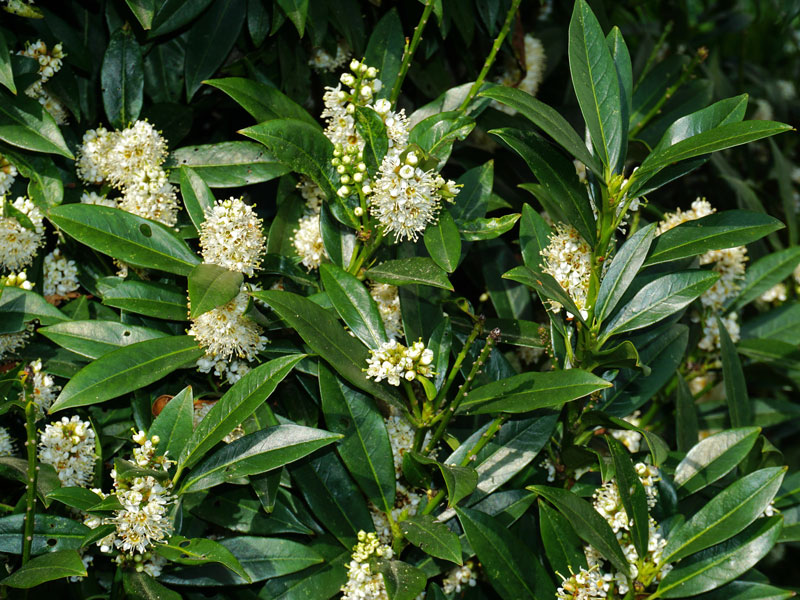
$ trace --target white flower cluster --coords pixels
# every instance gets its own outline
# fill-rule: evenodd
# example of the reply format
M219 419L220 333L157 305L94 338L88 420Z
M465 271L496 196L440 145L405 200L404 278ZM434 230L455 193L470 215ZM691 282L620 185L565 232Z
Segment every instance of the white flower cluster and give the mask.
M259 351L264 349L267 339L262 333L261 327L245 314L249 303L249 297L243 290L233 300L222 306L213 309L193 319L192 324L187 333L195 337L198 343L206 352L205 356L200 358L196 364L201 372L210 372L213 368L217 377L225 374L229 382L234 383L249 370L243 361L252 362Z
M197 428L200 423L212 409L216 402L200 401L195 401L193 408L193 428ZM244 436L245 432L242 425L238 424L223 440L226 443L230 443ZM246 365L244 368L249 369Z
M390 385L399 386L401 379L412 382L417 376L430 377L433 373L431 366L433 359L433 354L431 350L425 348L425 344L420 340L407 347L394 340L382 344L378 350L370 350L371 356L367 360L368 365L366 377L380 383L385 378Z
M715 316L719 314L733 342L739 341L739 327L737 313L731 313L723 317L720 313L727 301L735 295L740 288L740 283L744 276L747 252L744 246L725 249L708 251L698 258L701 265L710 265L720 276L711 288L701 295L700 300L705 313L694 317L703 324L703 336L698 345L703 350L713 352L719 349L719 332ZM665 214L657 229L659 235L670 229L688 221L702 218L714 213L715 209L704 199L698 198L692 204L690 210Z
M45 256L43 269L44 293L45 296L66 296L79 288L78 274L78 270L74 260L68 259L62 254L60 248L55 248L52 252Z
M780 304L786 301L788 297L788 291L786 285L783 283L779 283L774 286L763 293L758 300L763 303L768 304Z
M610 573L604 573L597 569L588 569L581 568L577 574L571 574L570 578L565 578L556 593L556 600L590 600L602 598L610 598L609 593L613 577Z
M524 57L521 65L514 64L507 67L497 82L502 85L509 87L515 87L536 97L540 85L543 80L547 64L547 57L541 40L527 33L524 37ZM497 109L512 115L516 114L517 110L493 101L492 106ZM520 69L520 65L525 69L524 77Z
M25 345L32 334L33 325L29 323L23 331L5 334L0 334L0 360L10 356Z
M18 173L16 167L8 161L6 157L0 155L0 196L4 195L9 191L15 180Z
M73 486L86 487L91 481L96 460L95 445L95 433L90 422L81 420L77 415L70 418L62 417L60 421L55 421L47 424L39 439L39 460L54 467L63 486Z
M308 63L311 68L317 72L332 72L343 66L347 61L350 54L345 43L338 42L335 54L334 56L323 48L315 48L312 53Z
M16 271L32 263L38 249L44 243L44 234L43 215L30 198L19 196L11 205L14 209L25 216L29 222L27 227L14 216L4 214L4 207L0 207L0 267L10 270Z
M541 266L543 271L553 276L565 292L569 295L584 318L588 315L587 296L591 271L591 249L589 245L571 225L560 223L556 225L556 232L549 235L549 243L540 253L544 261ZM561 309L561 305L553 301L550 308L556 312Z
M251 277L261 264L261 257L265 250L265 239L262 229L262 220L258 218L253 209L240 198L230 198L226 200L217 200L213 208L206 210L206 218L201 227L200 236L201 252L205 263L215 264Z
M37 60L39 67L39 80L27 88L26 95L37 100L51 115L58 124L65 124L67 120L67 113L60 101L45 89L44 84L60 70L65 56L61 42L49 49L41 39L33 43L27 43L25 49L16 54Z
M11 436L7 428L3 427L0 427L0 457L4 457L13 456L16 452L16 447L14 439Z
M294 230L294 234L291 240L296 252L301 259L301 263L310 271L319 267L323 259L329 258L324 246L320 228L320 214L324 196L320 188L312 181L303 177L297 187L306 202L306 209L305 213L298 222L298 228Z
M347 572L348 580L340 589L343 593L342 600L389 600L382 574L373 572L369 561L373 556L389 560L393 558L393 552L390 546L382 544L375 534L358 531L358 542L354 548Z
M150 550L154 545L165 542L174 530L167 514L174 499L170 492L169 478L165 478L165 484L152 476L135 476L125 479L115 469L110 472L115 484L112 493L120 502L122 509L115 511L113 517L101 518L91 515L83 522L92 529L103 524L115 524L115 531L97 542L102 552L107 553L115 549L124 554L122 558L117 558L118 564L133 560L138 570L144 570L144 562L151 557ZM142 430L132 436L136 446L133 452L133 461L138 467L166 472L171 462L164 456L155 455L159 440L157 435L149 439ZM160 566L156 563L152 568L160 570ZM140 555L139 559L135 560L136 555Z
M43 417L55 400L56 397L61 388L55 384L53 378L43 370L41 358L28 364L27 371L29 374L32 391L32 398L27 399L33 401L37 411L38 418ZM23 394L20 392L19 400L23 400Z
M118 207L128 212L172 226L176 224L178 207L175 188L168 180L162 165L167 155L166 141L148 121L139 120L121 131L109 131L102 127L85 132L76 163L78 175L88 183L107 183L122 192L122 197L117 202Z
M116 208L117 204L115 200L107 198L107 196L93 191L84 191L81 196L81 203L95 205L106 206L112 208Z
M402 316L398 288L394 285L372 282L370 285L370 292L371 296L376 303L388 337L392 339L402 337L403 333Z
M475 587L477 583L477 575L474 568L475 564L471 560L466 562L463 566L456 567L449 571L442 582L442 591L447 595L461 592L468 587Z
M642 434L634 430L617 429L611 431L611 435L622 443L627 448L629 452L634 453L638 452L640 448L642 439ZM639 427L641 420L641 413L637 410L631 415L623 419L633 425Z

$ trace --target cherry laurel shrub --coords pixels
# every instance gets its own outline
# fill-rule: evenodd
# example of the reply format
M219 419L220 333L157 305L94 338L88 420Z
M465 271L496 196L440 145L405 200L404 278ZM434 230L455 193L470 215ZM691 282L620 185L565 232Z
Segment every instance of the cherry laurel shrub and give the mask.
M797 560L800 475L791 436L797 434L800 255L791 155L790 127L770 117L791 114L794 75L757 52L727 57L738 31L760 26L750 7L719 13L714 2L691 2L666 20L658 7L632 3L595 13L587 3L431 0L385 6L377 0L189 0L38 3L3 0L0 27L0 488L0 596L95 598L431 599L452 598L552 599L633 598L774 599L794 596L783 567ZM747 89L761 95L749 120ZM762 3L769 19L782 20L771 3Z

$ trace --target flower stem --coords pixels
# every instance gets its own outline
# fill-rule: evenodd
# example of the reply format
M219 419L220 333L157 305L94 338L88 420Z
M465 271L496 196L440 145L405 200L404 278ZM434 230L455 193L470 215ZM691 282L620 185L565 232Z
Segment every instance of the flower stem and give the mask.
M435 0L426 0L424 9L419 21L415 29L410 43L406 41L401 67L393 86L390 98L390 102L394 104L399 96L401 87L410 67L411 61L421 39L422 33L433 9Z
M478 92L495 60L497 54L503 42L509 31L515 15L522 0L512 0L512 4L507 13L505 21L478 76L458 110L464 114L469 104Z
M437 410L446 397L449 390L453 383L468 352L475 340L482 330L485 320L484 316L480 315L475 322L472 330L451 369L447 379L434 400L433 408Z
M22 551L22 562L23 566L31 557L32 545L34 532L37 476L36 453L36 406L32 400L28 401L26 392L23 385L23 399L25 403L26 433L26 440L25 444L27 457L26 492L26 505L24 521Z

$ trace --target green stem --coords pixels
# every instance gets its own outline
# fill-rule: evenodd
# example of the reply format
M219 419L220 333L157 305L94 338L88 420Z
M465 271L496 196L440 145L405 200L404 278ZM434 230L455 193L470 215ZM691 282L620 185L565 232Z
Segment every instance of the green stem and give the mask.
M447 395L453 383L468 352L475 340L482 330L486 318L481 315L475 322L471 331L463 347L457 357L444 384L434 400L433 406L434 410L438 409Z
M503 42L509 31L515 15L522 0L512 0L511 6L508 12L503 26L494 42L490 52L478 76L458 110L463 113L466 111L468 105L478 92L495 60L497 54Z
M422 416L421 411L419 406L419 402L414 392L410 382L404 379L402 381L403 387L405 391L409 401L409 407L412 412L417 420L421 422Z
M432 11L435 0L426 0L425 7L418 23L415 29L410 44L407 40L400 70L391 92L390 101L393 106L399 95L402 84L408 72L414 54L421 39L422 33Z
M25 404L26 430L26 440L25 444L27 456L26 495L26 504L23 533L22 560L23 565L31 558L32 544L34 532L37 475L36 454L36 406L33 401L27 401L27 395L23 385L23 400Z

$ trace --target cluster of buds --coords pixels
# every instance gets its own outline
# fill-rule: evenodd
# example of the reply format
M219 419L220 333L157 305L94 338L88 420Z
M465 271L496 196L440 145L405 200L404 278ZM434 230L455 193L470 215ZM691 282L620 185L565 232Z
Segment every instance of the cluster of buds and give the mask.
M13 287L17 287L26 290L30 290L33 288L33 284L27 279L26 271L23 270L17 273L12 272L4 276L0 276L0 286Z
M332 162L340 179L341 186L337 189L337 195L341 198L349 198L358 185L366 196L372 192L365 163L363 159L363 149L359 149L358 145L345 145L337 144L334 149ZM360 206L356 216L362 216Z

